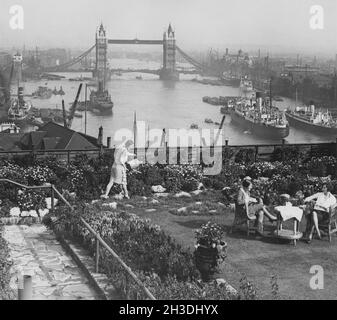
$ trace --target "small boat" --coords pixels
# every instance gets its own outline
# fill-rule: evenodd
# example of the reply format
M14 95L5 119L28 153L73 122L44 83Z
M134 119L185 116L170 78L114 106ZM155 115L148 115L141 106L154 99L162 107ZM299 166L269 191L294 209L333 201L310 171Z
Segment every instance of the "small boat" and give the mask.
M136 79L139 80L143 80L142 76L136 76Z
M214 122L215 125L220 125L220 123L218 122Z
M36 91L32 93L32 97L35 98L44 99L48 99L52 97L53 91L47 87L41 86L40 85Z
M194 123L192 125L191 123L190 129L199 129L198 125Z
M58 94L62 96L66 94L65 93L61 85L59 92L58 90Z
M208 118L206 118L205 120L205 124L206 123L212 124L213 122L214 121Z

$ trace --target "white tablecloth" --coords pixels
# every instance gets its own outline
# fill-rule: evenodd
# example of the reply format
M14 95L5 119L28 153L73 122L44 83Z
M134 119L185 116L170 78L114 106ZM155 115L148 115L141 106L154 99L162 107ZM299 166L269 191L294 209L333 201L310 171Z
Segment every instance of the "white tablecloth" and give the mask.
M290 219L294 218L300 222L302 218L303 214L303 210L302 209L298 207L286 206L278 206L274 208L280 213L281 216L283 221L286 221Z

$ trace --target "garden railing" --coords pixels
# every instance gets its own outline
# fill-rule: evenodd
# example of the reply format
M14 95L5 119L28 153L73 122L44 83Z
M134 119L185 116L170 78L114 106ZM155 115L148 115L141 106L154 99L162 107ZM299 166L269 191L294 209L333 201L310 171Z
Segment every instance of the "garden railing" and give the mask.
M109 254L114 258L122 269L124 273L125 277L125 285L123 289L126 298L129 298L129 282L128 277L139 287L147 299L152 300L156 300L155 298L146 286L140 281L136 275L131 269L119 256L101 237L81 216L80 220L88 231L94 236L95 240L95 272L98 273L99 272L100 258L100 246L106 249ZM51 192L51 210L54 214L55 210L55 195L57 195L71 211L74 211L74 208L55 187L55 186L51 184L47 184L40 186L29 186L18 183L9 179L0 179L0 183L9 183L14 185L17 187L29 190L45 190L49 189ZM138 291L137 294L135 298L139 298L140 296Z
M259 160L267 160L271 158L276 151L281 152L281 158L284 158L284 152L290 148L294 148L301 152L309 153L310 157L314 154L321 154L333 156L337 156L337 138L335 141L311 143L285 143L285 139L278 143L251 145L231 145L227 139L224 146L212 146L174 147L168 146L139 148L135 148L135 152L141 161L152 163L152 161L156 161L168 164L186 164L184 163L195 164L205 162L205 164L212 163L213 160L210 154L229 151L236 152L243 150L247 150L251 152L250 161L255 162ZM5 158L9 159L20 156L30 156L33 160L42 159L46 157L53 156L63 160L69 163L79 154L85 154L90 157L95 157L104 155L110 155L113 160L114 148L97 148L95 149L61 150L57 149L43 150L26 150L4 151L0 150L0 158ZM156 154L164 155L163 159L158 159Z

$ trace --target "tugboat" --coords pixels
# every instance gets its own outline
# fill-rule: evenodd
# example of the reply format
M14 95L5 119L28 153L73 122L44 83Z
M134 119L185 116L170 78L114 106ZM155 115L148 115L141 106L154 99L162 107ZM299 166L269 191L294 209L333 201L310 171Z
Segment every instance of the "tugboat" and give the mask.
M97 91L91 91L90 98L90 107L93 109L97 109L102 112L111 112L114 105L111 99L111 95L109 94L108 90L104 90L102 82L99 82L98 89Z
M61 96L65 95L65 91L63 90L62 86L60 86L60 90L58 91L58 95L62 95Z
M310 131L310 132L323 135L337 135L337 120L333 119L329 111L323 112L320 110L317 111L313 102L311 101L309 107L305 106L301 107L297 107L293 110L288 109L285 114L288 121L289 121L290 125L299 128Z
M262 96L260 92L256 92L256 101L255 105L251 99L250 104L242 102L237 104L230 112L232 122L255 135L266 137L270 139L275 139L279 140L289 136L289 124L286 119L285 114L275 107L263 105Z
M18 91L17 98L16 98L11 101L11 105L8 111L8 119L16 124L25 120L26 120L30 112L32 106L30 102L26 102L23 98L23 87L18 87Z

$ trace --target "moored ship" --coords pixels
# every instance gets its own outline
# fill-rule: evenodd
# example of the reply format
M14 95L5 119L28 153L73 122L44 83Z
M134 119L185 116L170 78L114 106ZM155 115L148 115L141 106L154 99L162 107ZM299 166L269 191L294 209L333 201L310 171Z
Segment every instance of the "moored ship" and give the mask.
M256 103L253 104L251 99L250 104L243 101L230 110L231 120L233 123L254 134L260 136L270 139L281 139L286 138L289 134L289 124L284 113L277 108L263 104L261 93L257 91L256 96Z
M327 109L326 112L316 109L312 102L309 107L305 106L301 107L297 107L293 110L287 109L285 115L291 126L309 131L314 134L327 135L337 135L337 122L331 115Z
M222 80L223 84L227 86L238 87L240 86L241 79L238 77L234 75L230 74L223 73L222 77L221 78L221 82Z
M114 105L111 99L111 96L107 90L103 90L99 82L99 87L97 91L91 91L90 98L90 102L89 102L91 109L97 109L102 112L111 112Z

